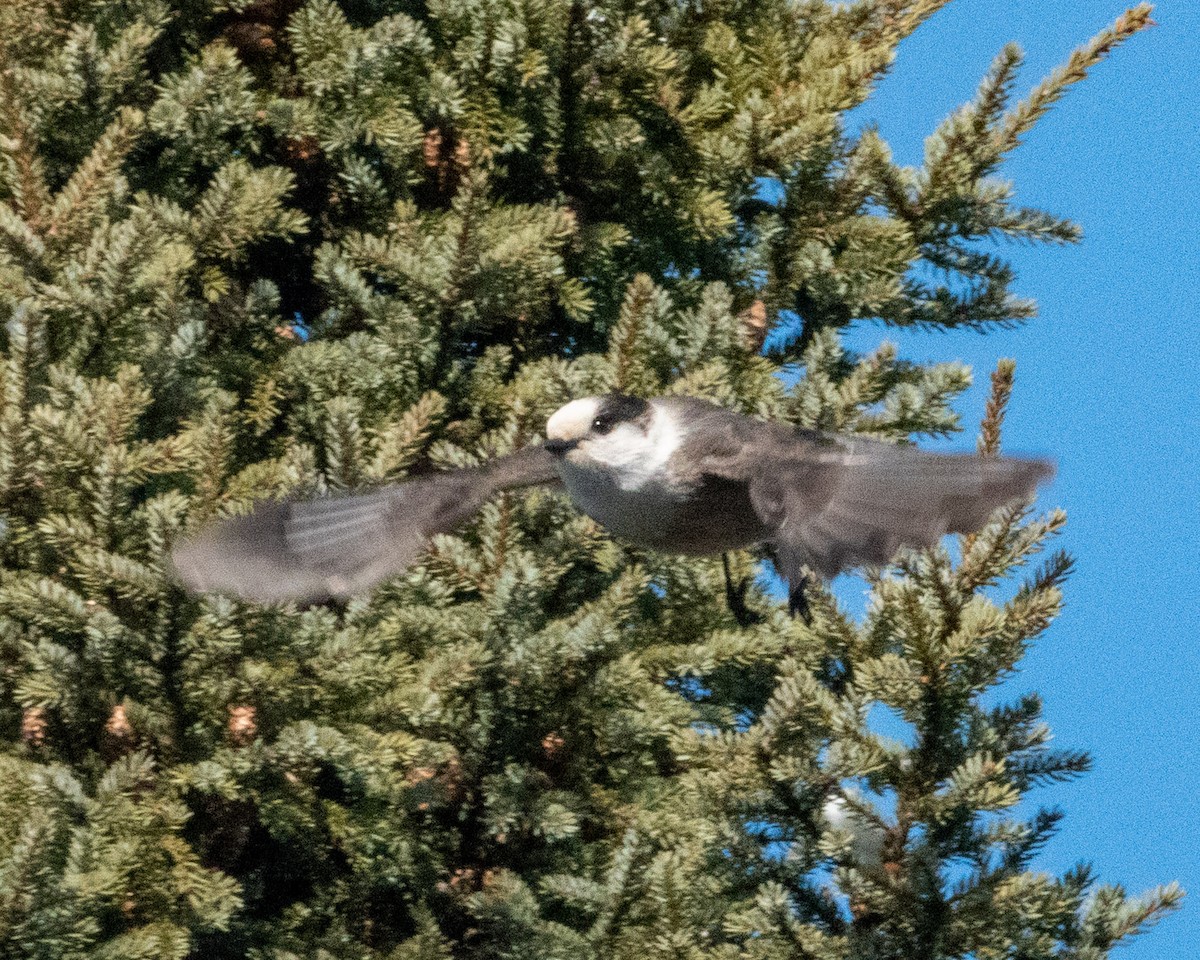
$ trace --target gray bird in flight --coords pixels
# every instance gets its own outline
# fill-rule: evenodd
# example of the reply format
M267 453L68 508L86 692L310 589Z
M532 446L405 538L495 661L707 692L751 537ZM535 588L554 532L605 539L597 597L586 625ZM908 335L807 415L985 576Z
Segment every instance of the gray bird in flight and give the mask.
M226 519L175 547L172 557L179 578L192 591L225 593L264 603L309 603L358 593L405 569L421 555L434 535L454 532L500 491L536 486L562 486L577 507L618 537L641 546L673 554L711 555L762 544L771 548L778 572L790 584L792 610L803 609L806 569L828 578L847 568L888 563L902 547L928 547L946 533L978 531L997 507L1031 498L1037 484L1054 473L1046 460L935 453L856 436L828 434L755 419L694 398L666 397L650 400L614 394L571 401L548 418L546 440L476 467L447 471L355 494L260 504L248 515Z

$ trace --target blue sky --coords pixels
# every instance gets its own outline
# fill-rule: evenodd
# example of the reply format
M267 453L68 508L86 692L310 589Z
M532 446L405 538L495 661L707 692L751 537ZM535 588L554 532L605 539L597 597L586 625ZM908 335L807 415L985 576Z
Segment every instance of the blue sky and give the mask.
M858 350L891 338L911 360L963 359L975 366L977 385L959 405L968 426L981 418L988 373L1002 355L1017 358L1017 387L1004 433L1006 450L1054 455L1060 472L1039 503L1066 507L1070 520L1061 544L1075 555L1078 569L1066 588L1066 611L1041 640L1003 692L1040 691L1058 745L1092 751L1096 769L1074 783L1043 788L1034 797L1067 813L1063 829L1041 858L1045 869L1060 872L1079 860L1091 860L1101 878L1137 891L1177 878L1192 894L1182 910L1120 952L1124 960L1167 960L1194 954L1200 935L1200 608L1200 253L1200 1L1164 0L1155 7L1157 27L1132 39L1055 107L1000 172L1015 182L1020 202L1080 221L1086 237L1077 247L1006 247L1018 270L1017 292L1040 301L1040 317L1020 329L986 335L906 333L866 324L847 339ZM1015 39L1027 53L1022 93L1126 7L1120 0L956 0L903 44L896 66L855 119L877 124L900 163L920 163L923 139L947 113L970 96L1001 45ZM837 588L847 598L862 590L862 582L843 577ZM967 450L975 440L970 430L943 445Z

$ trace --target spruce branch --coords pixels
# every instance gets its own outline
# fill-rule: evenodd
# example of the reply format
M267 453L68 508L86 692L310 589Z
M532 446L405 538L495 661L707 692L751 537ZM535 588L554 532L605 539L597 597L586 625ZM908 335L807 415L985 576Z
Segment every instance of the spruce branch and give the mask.
M431 391L422 395L396 422L386 425L378 431L375 451L370 463L365 467L365 476L375 481L395 478L411 465L431 438L435 428L443 419L447 410L446 400L438 393Z
M463 302L468 295L467 283L478 256L478 233L489 182L486 168L476 167L464 180L455 196L451 207L453 218L450 222L452 249L448 251L448 269L437 315L437 350L428 385L432 387L439 386L451 370L457 325L462 321L458 315L468 304Z
M139 86L150 50L160 38L171 17L170 9L166 3L153 1L144 5L139 17L119 31L103 51L97 66L101 89L109 105L119 104L130 88Z
M912 34L919 27L939 10L947 5L951 0L917 0L910 5L905 3L906 8L899 16L897 26L897 40Z
M1006 409L1011 396L1015 377L1016 362L1011 359L1003 358L998 361L996 370L991 374L991 391L985 409L985 414L977 441L977 449L980 454L994 456L999 454L1001 429Z
M34 279L39 279L45 276L44 258L46 253L46 244L36 227L40 227L39 221L35 220L32 224L23 218L19 213L6 203L0 203L0 254L4 259L21 267ZM13 293L19 294L19 290L14 290Z
M49 213L46 234L57 246L68 249L80 241L85 233L95 226L95 221L113 186L122 164L134 145L144 119L140 111L127 108L120 111L96 143L91 152L55 197Z
M0 177L7 181L19 215L34 234L40 234L44 227L43 219L51 201L43 161L39 151L35 132L25 112L2 45L0 46L0 154L9 160L12 169L0 172Z
M1178 884L1172 883L1154 889L1139 897L1128 898L1123 888L1116 886L1103 886L1096 891L1082 919L1084 949L1078 955L1086 957L1085 951L1105 953L1124 940L1141 933L1181 906L1184 894Z
M1022 138L1064 94L1069 86L1086 78L1088 71L1100 62L1119 45L1140 31L1154 25L1151 15L1153 7L1148 3L1142 3L1124 12L1109 28L1100 32L1087 43L1074 51L1063 66L1056 69L1032 90L1029 95L1003 118L995 132L996 153L1003 155L1018 146Z
M360 405L350 397L336 397L326 404L325 414L324 445L326 461L325 477L331 490L349 490L357 487L363 473L365 453L364 449L365 439L360 421Z
M639 274L629 283L618 319L611 332L608 359L611 369L611 383L613 388L638 395L652 391L660 384L654 366L657 342L662 334L661 319L668 309L669 301L666 292L657 287L648 275Z
M953 113L925 143L925 172L931 192L935 195L967 189L994 168L1001 157L990 135L1008 103L1023 56L1017 44L1008 44L995 59L981 82L974 101Z
M976 445L979 453L986 456L995 456L999 454L1002 425L1015 380L1016 362L1009 358L1002 358L997 363L997 368L991 375L991 390ZM965 558L972 557L979 534L971 533L963 536L961 540L964 562L961 566L959 576L963 583L970 581L963 579L963 572L968 566ZM975 558L981 571L988 566L987 560L979 563L980 558ZM1001 539L993 534L992 543L999 545Z
M294 187L296 178L288 171L279 167L255 168L241 158L231 160L215 173L207 189L201 197L192 216L190 225L199 251L217 261L236 263L244 259L251 244L272 237L289 240L307 228L306 215L284 202Z

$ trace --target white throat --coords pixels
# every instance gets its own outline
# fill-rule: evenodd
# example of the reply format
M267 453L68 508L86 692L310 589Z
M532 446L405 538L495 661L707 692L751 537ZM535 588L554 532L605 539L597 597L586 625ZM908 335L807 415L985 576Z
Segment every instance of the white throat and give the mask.
M609 434L589 438L583 451L585 457L606 471L620 490L634 492L650 487L674 487L666 473L667 463L678 448L682 439L679 427L672 417L660 408L652 406L649 425L644 431L632 423L620 423Z
M620 423L607 434L586 436L559 464L560 473L571 498L579 508L613 533L637 543L649 543L670 521L686 497L685 485L678 482L668 473L668 462L682 442L682 429L669 413L652 405L646 428L630 423Z

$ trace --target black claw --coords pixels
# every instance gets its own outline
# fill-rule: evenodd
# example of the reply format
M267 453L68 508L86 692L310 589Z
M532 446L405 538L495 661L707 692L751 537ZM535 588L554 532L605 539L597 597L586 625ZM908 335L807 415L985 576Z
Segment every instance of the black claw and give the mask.
M789 614L793 617L799 616L806 625L811 626L812 622L811 610L808 602L806 590L809 583L808 575L803 575L794 583L789 585Z
M746 627L761 623L763 619L762 615L750 610L744 600L750 584L750 578L743 578L739 585L735 587L733 583L729 562L728 555L723 553L722 558L724 572L727 603L729 609L740 626Z

